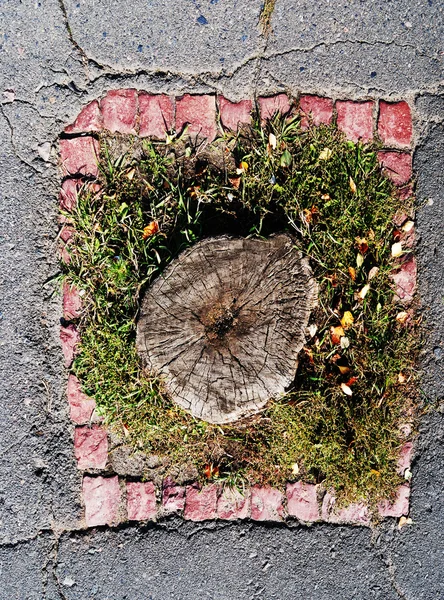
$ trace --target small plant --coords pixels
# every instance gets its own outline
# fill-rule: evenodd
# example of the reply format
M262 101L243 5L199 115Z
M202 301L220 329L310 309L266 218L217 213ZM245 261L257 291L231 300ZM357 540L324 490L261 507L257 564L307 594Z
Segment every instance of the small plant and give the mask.
M392 183L382 175L374 146L347 141L334 125L314 127L302 132L298 119L276 116L263 126L257 121L252 128L224 136L208 147L170 138L164 143L129 139L127 154L115 155L112 138L102 137L101 192L93 193L85 186L74 212L66 215L75 227L70 263L63 266L66 280L81 290L84 308L78 324L81 331L81 346L73 368L87 394L94 397L109 426L126 433L127 442L148 452L168 456L171 465L193 463L202 479L219 479L238 484L243 481L282 485L286 480L299 478L331 485L345 502L364 498L373 502L389 495L400 481L395 469L400 445L399 424L415 412L418 333L413 319L396 319L402 309L394 300L391 249L394 234L393 215L401 208L412 210L408 200L402 208ZM272 400L262 413L236 423L220 426L197 420L167 399L160 380L142 371L135 347L135 332L141 295L150 283L179 252L204 236L225 233L244 236L266 236L285 229L293 235L298 248L308 256L319 286L319 307L312 316L306 345L301 354L294 386L285 397Z

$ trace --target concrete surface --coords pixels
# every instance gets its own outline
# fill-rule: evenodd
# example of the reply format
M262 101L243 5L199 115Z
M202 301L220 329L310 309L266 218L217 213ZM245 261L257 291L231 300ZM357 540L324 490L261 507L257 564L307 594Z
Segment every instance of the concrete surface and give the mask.
M80 480L75 468L64 390L65 380L59 343L60 299L52 296L48 281L58 273L55 251L57 191L56 142L63 125L72 120L84 104L112 88L131 87L168 93L221 91L233 100L281 90L355 99L369 96L408 99L415 107L417 143L414 165L418 175L420 288L429 330L423 360L425 366L424 393L435 407L442 403L444 382L443 247L443 8L439 0L418 0L314 2L277 0L271 36L266 40L256 26L261 2L134 0L130 3L77 0L3 0L0 4L0 154L2 169L0 184L0 600L33 599L213 598L231 600L253 598L380 599L437 600L444 598L443 489L444 474L443 413L433 409L423 417L413 476L411 525L399 531L391 521L377 532L364 529L322 526L291 529L240 525L203 527L173 522L164 526L89 532L78 531Z

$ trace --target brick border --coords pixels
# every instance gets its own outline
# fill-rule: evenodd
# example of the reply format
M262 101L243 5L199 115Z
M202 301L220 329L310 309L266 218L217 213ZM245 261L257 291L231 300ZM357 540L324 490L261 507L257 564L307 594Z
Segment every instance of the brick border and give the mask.
M73 374L69 374L67 388L70 417L74 427L74 451L78 467L83 473L82 494L86 526L113 525L128 521L154 521L175 513L190 521L250 519L254 521L281 522L294 518L302 523L326 522L370 526L372 516L368 507L361 503L337 509L334 492L317 485L298 481L287 484L285 492L265 486L253 486L242 493L235 489L224 489L218 484L180 486L168 476L158 488L153 482L131 481L114 474L109 475L108 434L95 414L95 401L81 392L79 381ZM62 182L59 200L61 209L69 212L76 205L79 187L86 183L97 189L96 183L99 144L94 134L103 130L146 137L162 138L171 130L181 131L187 125L187 134L213 140L222 129L234 130L241 124L250 122L254 103L249 98L235 103L221 95L199 95L185 94L179 97L152 94L134 89L111 90L100 100L94 100L83 108L73 123L66 127L60 141L60 155ZM351 141L380 139L384 146L377 156L385 171L398 188L400 197L406 197L412 193L412 148L413 130L411 110L407 102L369 99L364 102L302 94L294 102L285 94L257 98L256 106L262 119L266 120L277 111L300 114L302 128L331 122L335 115L340 128ZM396 241L406 253L397 259L393 275L397 299L404 303L407 310L397 315L404 323L411 315L408 309L416 289L417 266L415 257L409 250L414 246L415 234L408 215L398 213L395 217ZM79 337L74 321L80 315L82 304L79 292L72 286L65 285L63 289L63 324L59 333L67 370L72 366ZM408 441L401 447L397 471L407 481L398 488L395 499L380 502L377 509L379 517L405 518L409 513L410 469L414 448L412 442ZM61 216L59 237L61 260L68 262L73 227ZM401 429L405 439L411 435L411 425L405 424Z

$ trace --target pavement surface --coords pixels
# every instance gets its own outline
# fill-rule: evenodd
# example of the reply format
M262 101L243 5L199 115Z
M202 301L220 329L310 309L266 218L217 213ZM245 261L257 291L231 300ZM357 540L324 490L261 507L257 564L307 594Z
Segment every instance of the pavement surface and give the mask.
M444 8L440 0L340 0L320 2L277 0L268 39L257 26L262 1L209 0L132 0L131 4L111 0L1 0L0 5L0 154L2 170L0 185L0 600L55 599L168 599L207 598L229 600L286 598L444 600L444 492L444 370L444 233L444 80L443 76ZM399 531L394 520L375 530L324 525L292 528L257 524L197 525L174 520L144 529L138 526L84 531L75 529L82 510L79 501L80 479L75 464L64 389L66 381L59 341L60 298L53 296L50 281L57 274L56 245L56 218L59 177L57 169L57 138L64 125L72 121L83 105L111 89L125 87L175 94L220 91L233 100L282 91L312 93L347 99L374 97L408 100L414 108L416 147L414 166L418 180L419 285L428 330L423 359L423 389L429 408L422 419L413 470L411 524Z

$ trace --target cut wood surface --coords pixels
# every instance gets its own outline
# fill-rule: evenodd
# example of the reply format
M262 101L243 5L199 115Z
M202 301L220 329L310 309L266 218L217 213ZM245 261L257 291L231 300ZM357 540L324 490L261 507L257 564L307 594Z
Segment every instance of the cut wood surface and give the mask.
M305 342L305 333L311 310L316 303L317 287L307 262L296 248L290 236L281 233L266 240L222 237L204 239L178 256L151 285L143 300L137 330L137 348L145 367L154 373L162 375L170 398L197 418L213 423L227 423L257 412L273 397L283 393L293 382L297 367L297 356Z

